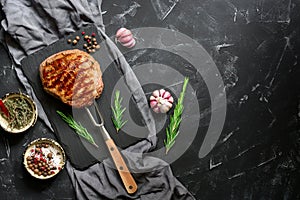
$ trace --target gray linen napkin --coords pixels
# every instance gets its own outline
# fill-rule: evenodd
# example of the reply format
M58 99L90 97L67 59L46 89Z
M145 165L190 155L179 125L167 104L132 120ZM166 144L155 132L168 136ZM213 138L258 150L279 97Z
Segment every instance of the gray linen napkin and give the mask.
M136 144L126 149L123 153L130 169L133 173L139 188L135 194L131 195L127 194L117 173L112 166L111 159L107 159L102 162L94 165L85 170L77 170L68 162L66 167L74 187L77 199L161 199L165 200L170 199L195 199L187 190L173 175L170 166L160 159L148 156L144 156L143 153L151 151L156 145L155 127L153 118L149 110L146 98L138 81L130 67L121 53L111 40L105 35L103 21L101 11L101 0L57 0L53 1L45 0L0 0L6 18L0 23L8 35L4 40L16 64L16 70L19 78L27 90L33 97L38 102L31 87L21 69L20 62L23 58L53 43L66 34L74 32L84 25L95 24L102 35L106 37L112 58L114 58L124 73L124 77L127 85L134 97L149 131L148 137ZM39 115L46 123L51 128L50 124L47 117L43 111L41 105L39 105Z

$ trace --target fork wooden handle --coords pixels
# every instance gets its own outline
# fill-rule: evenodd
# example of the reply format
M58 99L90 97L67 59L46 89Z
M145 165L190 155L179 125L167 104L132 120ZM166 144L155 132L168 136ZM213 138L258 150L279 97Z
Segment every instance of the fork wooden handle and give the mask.
M117 169L124 185L127 191L127 193L132 194L137 191L137 185L128 168L123 158L112 139L108 139L105 141L112 158Z

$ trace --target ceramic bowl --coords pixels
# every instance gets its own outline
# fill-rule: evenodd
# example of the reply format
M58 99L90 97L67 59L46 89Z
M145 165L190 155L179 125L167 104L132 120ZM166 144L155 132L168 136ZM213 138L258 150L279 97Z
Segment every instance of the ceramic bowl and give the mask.
M3 113L1 114L0 115L0 125L6 132L13 133L21 133L27 130L31 127L34 126L37 120L38 115L38 111L35 103L28 95L21 93L8 93L2 98L2 102L5 104L6 101L13 100L20 100L20 99L25 102L32 111L32 115L30 120L28 120L28 123L19 128L13 127L10 125L9 120L10 119L7 119Z
M57 175L64 167L66 159L65 153L63 149L59 143L52 139L46 138L40 138L33 141L29 144L24 152L23 157L23 162L24 166L30 175L38 179L48 179L53 177Z

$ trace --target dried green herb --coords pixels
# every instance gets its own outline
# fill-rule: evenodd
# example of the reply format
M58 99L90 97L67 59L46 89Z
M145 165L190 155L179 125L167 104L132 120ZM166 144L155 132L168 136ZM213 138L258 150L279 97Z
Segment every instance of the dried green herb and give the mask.
M166 155L168 152L174 144L175 142L175 140L179 133L179 130L180 124L182 120L181 116L183 112L184 108L183 103L184 98L186 89L189 79L186 77L185 77L181 93L180 94L177 104L175 106L173 115L170 118L170 122L167 128L166 129L166 140L164 140L164 142L166 149Z
M117 131L117 132L124 126L127 121L123 121L123 114L126 109L125 106L123 109L121 104L123 99L124 98L120 97L120 91L116 89L114 101L114 106L111 107L113 112L112 120Z
M19 96L17 97L11 98L7 98L4 103L5 107L6 107L9 114L8 116L3 113L0 114L8 121L8 127L12 129L21 129L28 125L31 121L33 117L34 114L30 104L23 96Z
M56 111L61 117L71 128L75 130L76 133L98 148L98 146L95 142L91 134L89 133L85 127L84 127L79 123L77 123L71 115L66 115L60 111Z

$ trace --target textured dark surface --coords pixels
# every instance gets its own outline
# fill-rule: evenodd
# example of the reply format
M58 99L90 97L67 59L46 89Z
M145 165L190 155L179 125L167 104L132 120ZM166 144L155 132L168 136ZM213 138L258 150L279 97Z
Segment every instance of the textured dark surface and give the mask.
M162 17L162 9L170 7L170 1L158 1L165 2L163 6L144 1L113 0L103 2L104 19L107 34L112 36L121 25L131 29L145 27L162 27L178 31L187 35L202 45L211 56L220 71L224 82L227 99L227 108L226 119L222 133L216 145L210 153L203 158L199 158L198 154L208 122L204 119L199 126L199 132L189 148L181 157L171 164L175 176L194 194L197 199L300 199L300 175L299 171L300 157L300 143L299 130L300 108L299 80L300 18L300 0L250 0L236 1L232 0L200 1L184 0L177 3L165 18ZM26 133L16 136L11 136L1 130L0 155L0 189L1 199L74 199L74 193L67 174L63 169L61 174L52 180L40 182L33 179L26 173L22 166L21 155L27 143L40 136L55 137L39 120L35 127ZM178 62L173 55L153 50L130 52L126 55L131 66L137 68L143 63L161 62L165 65L173 65ZM0 96L11 91L23 90L15 75L5 49L1 44ZM204 93L197 94L198 100L206 105L204 85L200 82L195 90ZM203 110L201 114L201 119L209 118L211 111ZM145 85L145 89L153 86ZM162 8L155 11L154 7ZM163 141L158 141L161 146Z

